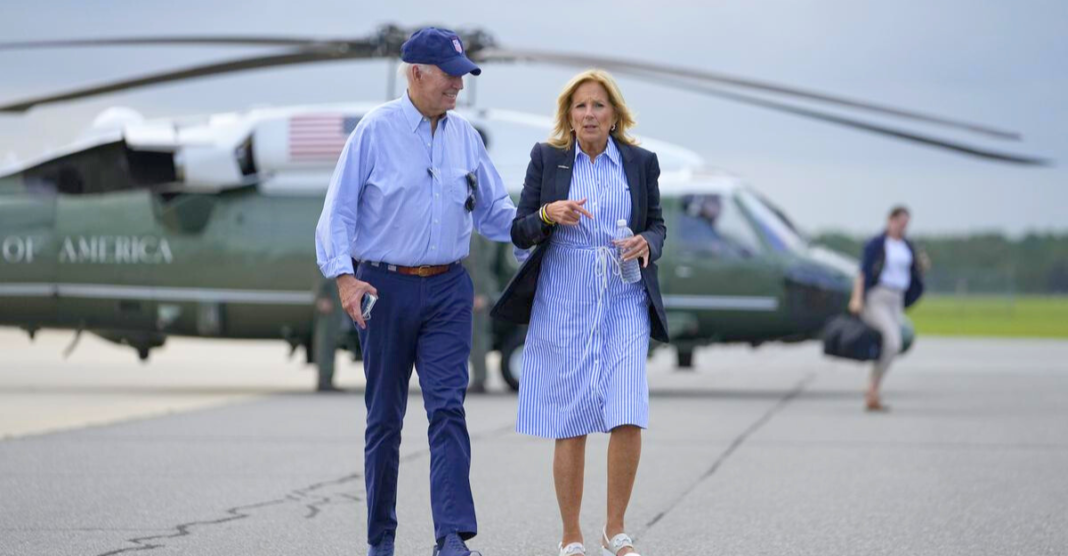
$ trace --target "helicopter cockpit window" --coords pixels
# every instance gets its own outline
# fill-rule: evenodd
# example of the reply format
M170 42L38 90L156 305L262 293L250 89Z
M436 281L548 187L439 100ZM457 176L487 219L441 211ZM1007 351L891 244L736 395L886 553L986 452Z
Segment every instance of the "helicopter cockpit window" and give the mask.
M682 212L671 235L678 240L681 251L721 258L749 258L760 251L760 243L748 222L740 212L730 197L719 194L685 195L682 200Z
M807 246L807 241L796 230L792 224L784 219L779 211L769 206L757 196L748 191L740 191L738 197L741 203L750 213L757 223L757 227L768 243L774 250L782 252L803 252Z

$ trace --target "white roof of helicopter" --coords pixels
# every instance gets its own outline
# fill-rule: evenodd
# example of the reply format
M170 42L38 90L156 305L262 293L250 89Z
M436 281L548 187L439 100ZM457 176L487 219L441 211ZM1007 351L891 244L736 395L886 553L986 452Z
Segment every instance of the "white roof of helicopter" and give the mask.
M256 164L261 169L260 187L265 193L294 194L320 192L327 187L335 160L324 159L316 163L296 162L288 159L288 126L293 117L329 114L345 117L361 117L379 105L374 103L337 103L276 107L255 107L247 111L172 118L146 119L132 109L115 107L103 111L83 134L69 145L0 170L0 177L20 172L65 156L122 140L130 149L174 153L176 162L182 166L185 183L190 189L217 188L240 183L242 177L233 159L234 151L252 136ZM488 135L488 146L495 165L510 189L519 189L525 173L530 145L545 138L552 126L551 118L545 116L500 109L462 107L455 111ZM657 153L662 170L661 193L669 195L696 193L733 193L741 181L730 173L705 168L701 157L690 149L654 139L641 138L642 146Z
M659 181L661 195L670 195L674 196L689 195L714 194L732 195L747 185L739 176L718 168L706 166L696 166L683 168L669 172L663 172Z

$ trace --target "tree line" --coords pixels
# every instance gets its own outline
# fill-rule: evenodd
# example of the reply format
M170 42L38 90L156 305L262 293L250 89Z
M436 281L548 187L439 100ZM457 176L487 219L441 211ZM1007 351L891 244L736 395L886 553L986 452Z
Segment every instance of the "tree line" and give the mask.
M1014 239L998 233L985 233L966 236L908 236L915 246L928 254L932 265L926 276L929 290L938 293L986 294L1068 294L1068 234L1032 233ZM814 241L845 254L859 258L863 245L867 238L832 232L815 235Z

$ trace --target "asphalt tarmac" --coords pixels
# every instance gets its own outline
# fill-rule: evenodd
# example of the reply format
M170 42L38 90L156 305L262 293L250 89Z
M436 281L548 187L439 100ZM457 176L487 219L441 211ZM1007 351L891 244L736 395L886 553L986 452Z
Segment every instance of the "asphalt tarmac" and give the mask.
M650 362L651 418L627 525L642 555L1068 554L1068 341L920 338L913 351L892 369L885 388L889 414L865 414L861 394L868 367L824 358L816 344L710 348L697 352L694 372L674 371L672 350L659 351ZM360 363L340 361L339 382L349 393L313 395L314 373L280 343L244 343L173 339L145 365L130 351L88 337L64 360L70 333L43 333L35 343L6 328L0 339L0 555L319 555L364 554L363 411ZM552 442L514 433L516 400L494 376L490 394L469 397L467 406L473 451L472 481L479 518L479 535L468 544L489 556L554 555L561 531L551 475ZM397 555L430 555L432 542L425 415L418 395L411 397L402 450ZM604 520L606 436L594 436L588 444L583 529L592 556Z

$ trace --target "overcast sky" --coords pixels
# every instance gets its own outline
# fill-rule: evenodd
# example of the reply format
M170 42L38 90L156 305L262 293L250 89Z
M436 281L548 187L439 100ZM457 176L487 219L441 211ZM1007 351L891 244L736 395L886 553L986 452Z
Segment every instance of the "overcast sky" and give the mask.
M214 34L269 34L328 37L363 36L385 22L486 28L505 46L627 57L752 77L1017 130L1024 135L1023 143L999 142L877 117L861 117L989 147L1053 158L1055 166L1038 169L1001 165L620 77L623 92L639 117L638 133L687 146L713 164L735 172L776 201L806 229L868 233L880 227L888 207L901 202L913 207L913 233L1068 231L1068 5L1067 1L900 0L892 3L839 0L688 1L683 2L544 0L524 3L477 0L453 3L393 0L383 2L262 0L242 4L211 1L4 0L0 12L0 41L90 37ZM104 109L116 105L129 106L150 117L238 110L255 105L380 100L385 98L387 66L381 62L341 62L298 68L259 71L157 87L35 109L26 115L0 115L0 160L10 152L23 159L71 141ZM254 49L144 47L0 52L0 100L14 100L114 78L261 52ZM549 115L558 91L574 70L522 65L492 65L478 79L478 105Z

